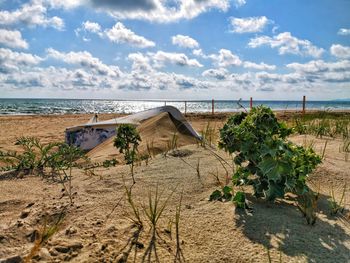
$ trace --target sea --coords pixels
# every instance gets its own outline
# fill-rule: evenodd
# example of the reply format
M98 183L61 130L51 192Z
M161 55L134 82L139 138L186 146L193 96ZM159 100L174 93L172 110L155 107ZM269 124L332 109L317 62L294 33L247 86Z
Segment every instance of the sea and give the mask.
M113 100L91 99L0 99L0 115L29 115L66 114L95 113L132 113L160 106L169 105L177 107L181 112L194 113L203 113L212 111L212 100L185 101L144 100ZM339 111L343 110L350 111L350 101L337 101L306 101L306 110L335 110ZM250 101L238 100L214 100L214 108L215 112L230 112L241 111L243 107L249 110ZM260 105L264 105L276 110L288 110L297 111L302 109L302 101L289 101L267 100L252 101L254 106Z

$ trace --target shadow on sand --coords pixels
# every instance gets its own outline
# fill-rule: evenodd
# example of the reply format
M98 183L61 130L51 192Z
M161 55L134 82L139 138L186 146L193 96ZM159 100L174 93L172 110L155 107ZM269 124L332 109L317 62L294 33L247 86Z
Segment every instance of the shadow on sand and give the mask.
M304 258L306 262L350 262L350 232L349 225L345 225L336 218L327 217L328 211L324 205L327 200L327 196L320 196L318 218L314 226L307 225L305 220L297 208L286 201L280 200L275 203L269 203L262 200L258 200L251 196L247 196L249 200L253 202L254 211L252 216L237 208L234 215L235 219L235 225L240 228L247 237L252 241L263 245L269 249L273 247L287 255L293 257L299 257Z

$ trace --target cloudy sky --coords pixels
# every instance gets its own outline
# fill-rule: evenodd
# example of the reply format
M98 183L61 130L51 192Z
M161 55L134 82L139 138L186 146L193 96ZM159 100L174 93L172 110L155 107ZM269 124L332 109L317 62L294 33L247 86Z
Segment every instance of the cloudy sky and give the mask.
M137 99L247 99L251 96L257 99L300 99L304 94L311 100L323 100L341 98L350 98L350 0L147 0L0 0L0 97L84 98Z

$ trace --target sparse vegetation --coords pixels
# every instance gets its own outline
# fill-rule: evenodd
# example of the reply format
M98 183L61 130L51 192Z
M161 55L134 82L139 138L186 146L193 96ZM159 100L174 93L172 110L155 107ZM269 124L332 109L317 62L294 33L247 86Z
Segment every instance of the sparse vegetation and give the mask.
M350 138L350 119L348 115L340 115L330 112L324 111L322 112L318 112L301 116L294 117L294 124L292 124L293 129L296 133L301 134L311 134L321 138L324 136L335 138L333 137L339 136L345 138Z
M41 143L39 139L34 137L21 137L16 140L15 145L21 146L21 151L0 151L0 161L5 165L1 170L9 171L13 170L16 174L27 175L33 173L43 175L45 167L51 166L54 169L55 164L52 161L57 152L57 148L63 143L53 143L45 144Z

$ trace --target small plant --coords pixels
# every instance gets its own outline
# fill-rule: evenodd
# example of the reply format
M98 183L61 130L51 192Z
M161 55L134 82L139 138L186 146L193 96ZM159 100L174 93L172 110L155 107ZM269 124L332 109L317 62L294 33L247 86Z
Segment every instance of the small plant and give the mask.
M220 201L224 202L228 201L232 201L233 197L233 188L228 186L223 186L221 190L216 190L210 195L209 200L210 201Z
M124 186L127 199L127 201L129 204L131 208L133 213L133 217L130 217L130 218L134 223L136 225L141 229L143 228L143 223L141 219L140 212L138 208L133 199L132 194L132 187L128 188L124 181Z
M216 168L215 172L210 172L210 174L214 177L215 181L215 185L218 186L222 186L222 183L220 179L219 174L218 168Z
M79 160L87 158L84 153L80 148L66 144L62 144L58 149L58 151L53 155L48 164L52 169L55 174L59 176L60 181L59 181L62 185L66 194L68 195L71 205L73 204L72 169L75 167L80 167Z
M162 204L161 201L161 193L159 193L158 188L158 184L156 187L155 193L153 198L152 194L150 190L148 200L148 205L143 205L143 210L150 224L151 228L151 239L149 244L145 251L144 255L143 256L142 261L143 263L146 259L148 261L146 262L151 262L152 251L153 252L155 257L156 262L160 262L158 257L156 243L156 239L157 235L159 236L157 229L158 227L158 222L162 215L169 199L171 197L171 193L168 197Z
M232 116L220 131L220 138L219 147L225 150L231 154L235 152L234 162L238 167L232 177L233 185L252 185L254 190L254 195L259 198L264 198L269 201L273 201L277 198L283 198L286 192L291 192L302 198L312 198L304 193L312 192L306 184L306 180L310 174L321 161L320 157L314 153L313 149L306 149L300 146L295 145L285 139L291 134L292 130L287 128L285 124L278 122L271 109L261 106L252 109L248 114L244 112L240 114ZM311 223L315 221L315 211L312 213L306 213L307 221ZM313 201L304 202L305 205L312 205ZM236 200L242 200L238 195Z
M32 258L36 255L42 246L43 245L57 232L64 219L66 214L66 210L63 210L58 216L58 218L50 225L48 225L46 218L45 221L40 231L36 232L37 234L35 238L34 245L30 251L29 255L28 256L24 258L24 262L32 262Z
M177 149L178 145L177 144L178 140L178 136L176 132L174 132L171 138L171 139L168 140L167 145L167 151L169 152L174 150Z
M119 148L119 152L124 154L124 158L127 164L131 165L130 166L133 182L135 185L134 172L134 162L136 162L139 143L141 140L140 136L138 132L134 126L129 124L121 124L117 129L117 134L115 139L114 140L114 145L118 150Z
M44 176L46 168L50 169L50 173L53 177L57 175L60 177L60 181L63 183L72 176L67 174L68 170L70 174L73 167L81 167L81 163L78 163L79 160L87 159L83 151L74 146L70 146L64 143L58 142L46 144L41 143L40 140L34 137L22 137L17 140L15 144L21 146L22 150L21 152L11 151L6 152L0 151L0 162L4 163L8 166L1 168L4 170L12 170L17 174L22 174L26 175L31 173L34 174L38 174ZM64 174L64 178L61 178L62 173ZM63 187L67 190L69 188Z
M151 158L149 154L145 153L147 154L142 154L137 157L139 158L137 158L140 163L141 166L141 162L144 161L145 161L146 166L148 166L149 160Z
M201 178L200 167L200 158L198 158L197 160L196 171L197 173L197 177L200 181Z
M201 135L202 139L200 142L200 146L205 147L207 145L212 146L212 145L215 140L215 128L216 127L212 128L210 122L208 122L204 129L201 131Z
M108 160L104 160L102 164L103 167L106 168L113 167L117 165L118 163L119 162L115 159L106 159Z
M149 157L152 158L154 157L154 139L153 139L149 142L148 140L146 143L147 152Z
M349 160L350 148L350 139L343 139L342 151L344 152L345 156L345 161L347 162Z
M325 159L325 155L328 142L328 140L326 140L323 148L322 153L321 159L324 160Z
M332 183L331 192L331 198L327 201L329 201L330 211L331 209L330 213L331 215L335 215L339 213L343 213L345 208L345 198L346 188L347 188L346 184L344 185L341 197L340 198L338 202L335 197L334 192L333 184Z
M181 248L180 235L180 221L181 209L183 194L183 192L182 191L180 198L179 205L176 206L175 217L175 222L176 248L175 258L174 262L185 262L185 259Z

